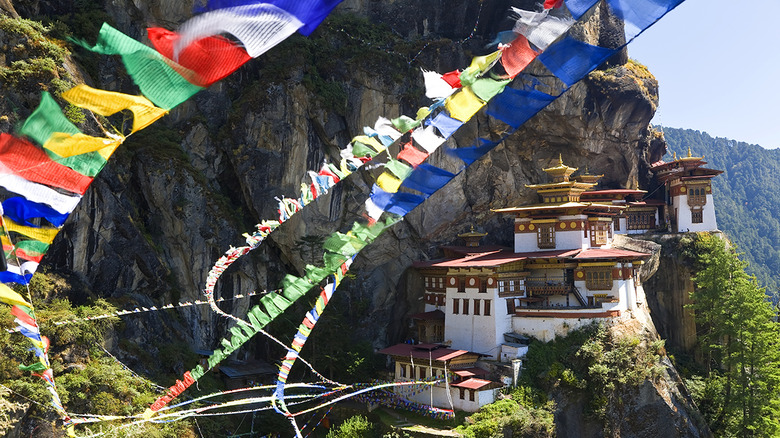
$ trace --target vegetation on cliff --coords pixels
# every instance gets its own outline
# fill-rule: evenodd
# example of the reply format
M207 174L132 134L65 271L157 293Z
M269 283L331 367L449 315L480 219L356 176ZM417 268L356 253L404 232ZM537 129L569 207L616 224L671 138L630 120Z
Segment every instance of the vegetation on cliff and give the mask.
M701 369L689 370L689 386L697 403L713 431L720 436L762 437L775 436L780 432L780 392L780 352L777 348L780 330L776 317L776 310L766 298L764 291L745 271L747 263L741 260L733 247L724 240L708 234L702 234L688 240L685 255L693 262L695 289L691 294L697 327L699 362Z

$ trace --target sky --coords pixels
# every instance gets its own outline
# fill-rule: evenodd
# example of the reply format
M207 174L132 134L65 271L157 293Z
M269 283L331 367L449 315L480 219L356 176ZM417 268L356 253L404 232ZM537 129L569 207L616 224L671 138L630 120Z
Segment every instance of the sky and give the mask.
M723 137L771 148L780 147L780 70L780 0L757 0L747 3L731 0L686 0L628 45L629 56L649 68L659 82L659 107L651 123L670 127L694 129L706 132L714 137Z

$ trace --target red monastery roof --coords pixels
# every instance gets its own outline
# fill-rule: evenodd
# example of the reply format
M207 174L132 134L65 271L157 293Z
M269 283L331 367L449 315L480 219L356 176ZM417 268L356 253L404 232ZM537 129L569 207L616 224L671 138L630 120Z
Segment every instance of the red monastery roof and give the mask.
M650 254L614 249L564 249L558 250L539 251L516 253L508 251L493 252L452 259L443 259L425 262L416 262L412 265L417 268L430 267L455 268L482 267L493 267L524 260L533 259L558 258L587 259L610 258L644 258Z
M390 355L394 356L409 357L416 359L429 359L440 361L445 361L465 355L475 355L475 361L479 354L463 350L455 350L432 344L422 344L418 345L404 344L397 344L378 351L378 353Z
M452 384L452 386L462 388L475 390L479 390L479 389L489 385L494 384L495 383L488 380L486 380L475 378L469 378L469 379L456 383Z

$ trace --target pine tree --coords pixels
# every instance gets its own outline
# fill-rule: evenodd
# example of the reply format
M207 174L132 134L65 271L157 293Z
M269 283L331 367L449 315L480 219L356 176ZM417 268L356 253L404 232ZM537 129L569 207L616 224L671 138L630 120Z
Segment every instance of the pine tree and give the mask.
M709 418L712 429L719 435L749 437L776 436L780 430L780 417L777 409L780 404L780 352L777 348L780 331L774 319L775 313L763 290L745 271L747 263L739 259L733 247L729 247L726 241L710 235L700 235L694 244L696 259L695 291L691 295L697 324L699 347L705 358L709 399L705 401L705 413Z

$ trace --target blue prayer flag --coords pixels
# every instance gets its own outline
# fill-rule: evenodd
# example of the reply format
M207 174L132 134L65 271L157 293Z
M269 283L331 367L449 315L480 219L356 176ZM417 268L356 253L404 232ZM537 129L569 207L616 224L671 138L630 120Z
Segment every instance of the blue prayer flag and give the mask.
M550 46L536 58L557 77L570 86L577 82L615 53L618 49L610 49L591 45L577 40L567 35L566 37Z
M402 186L418 191L427 195L431 195L452 180L455 175L447 171L426 163L423 163L416 167L409 177L402 182Z

